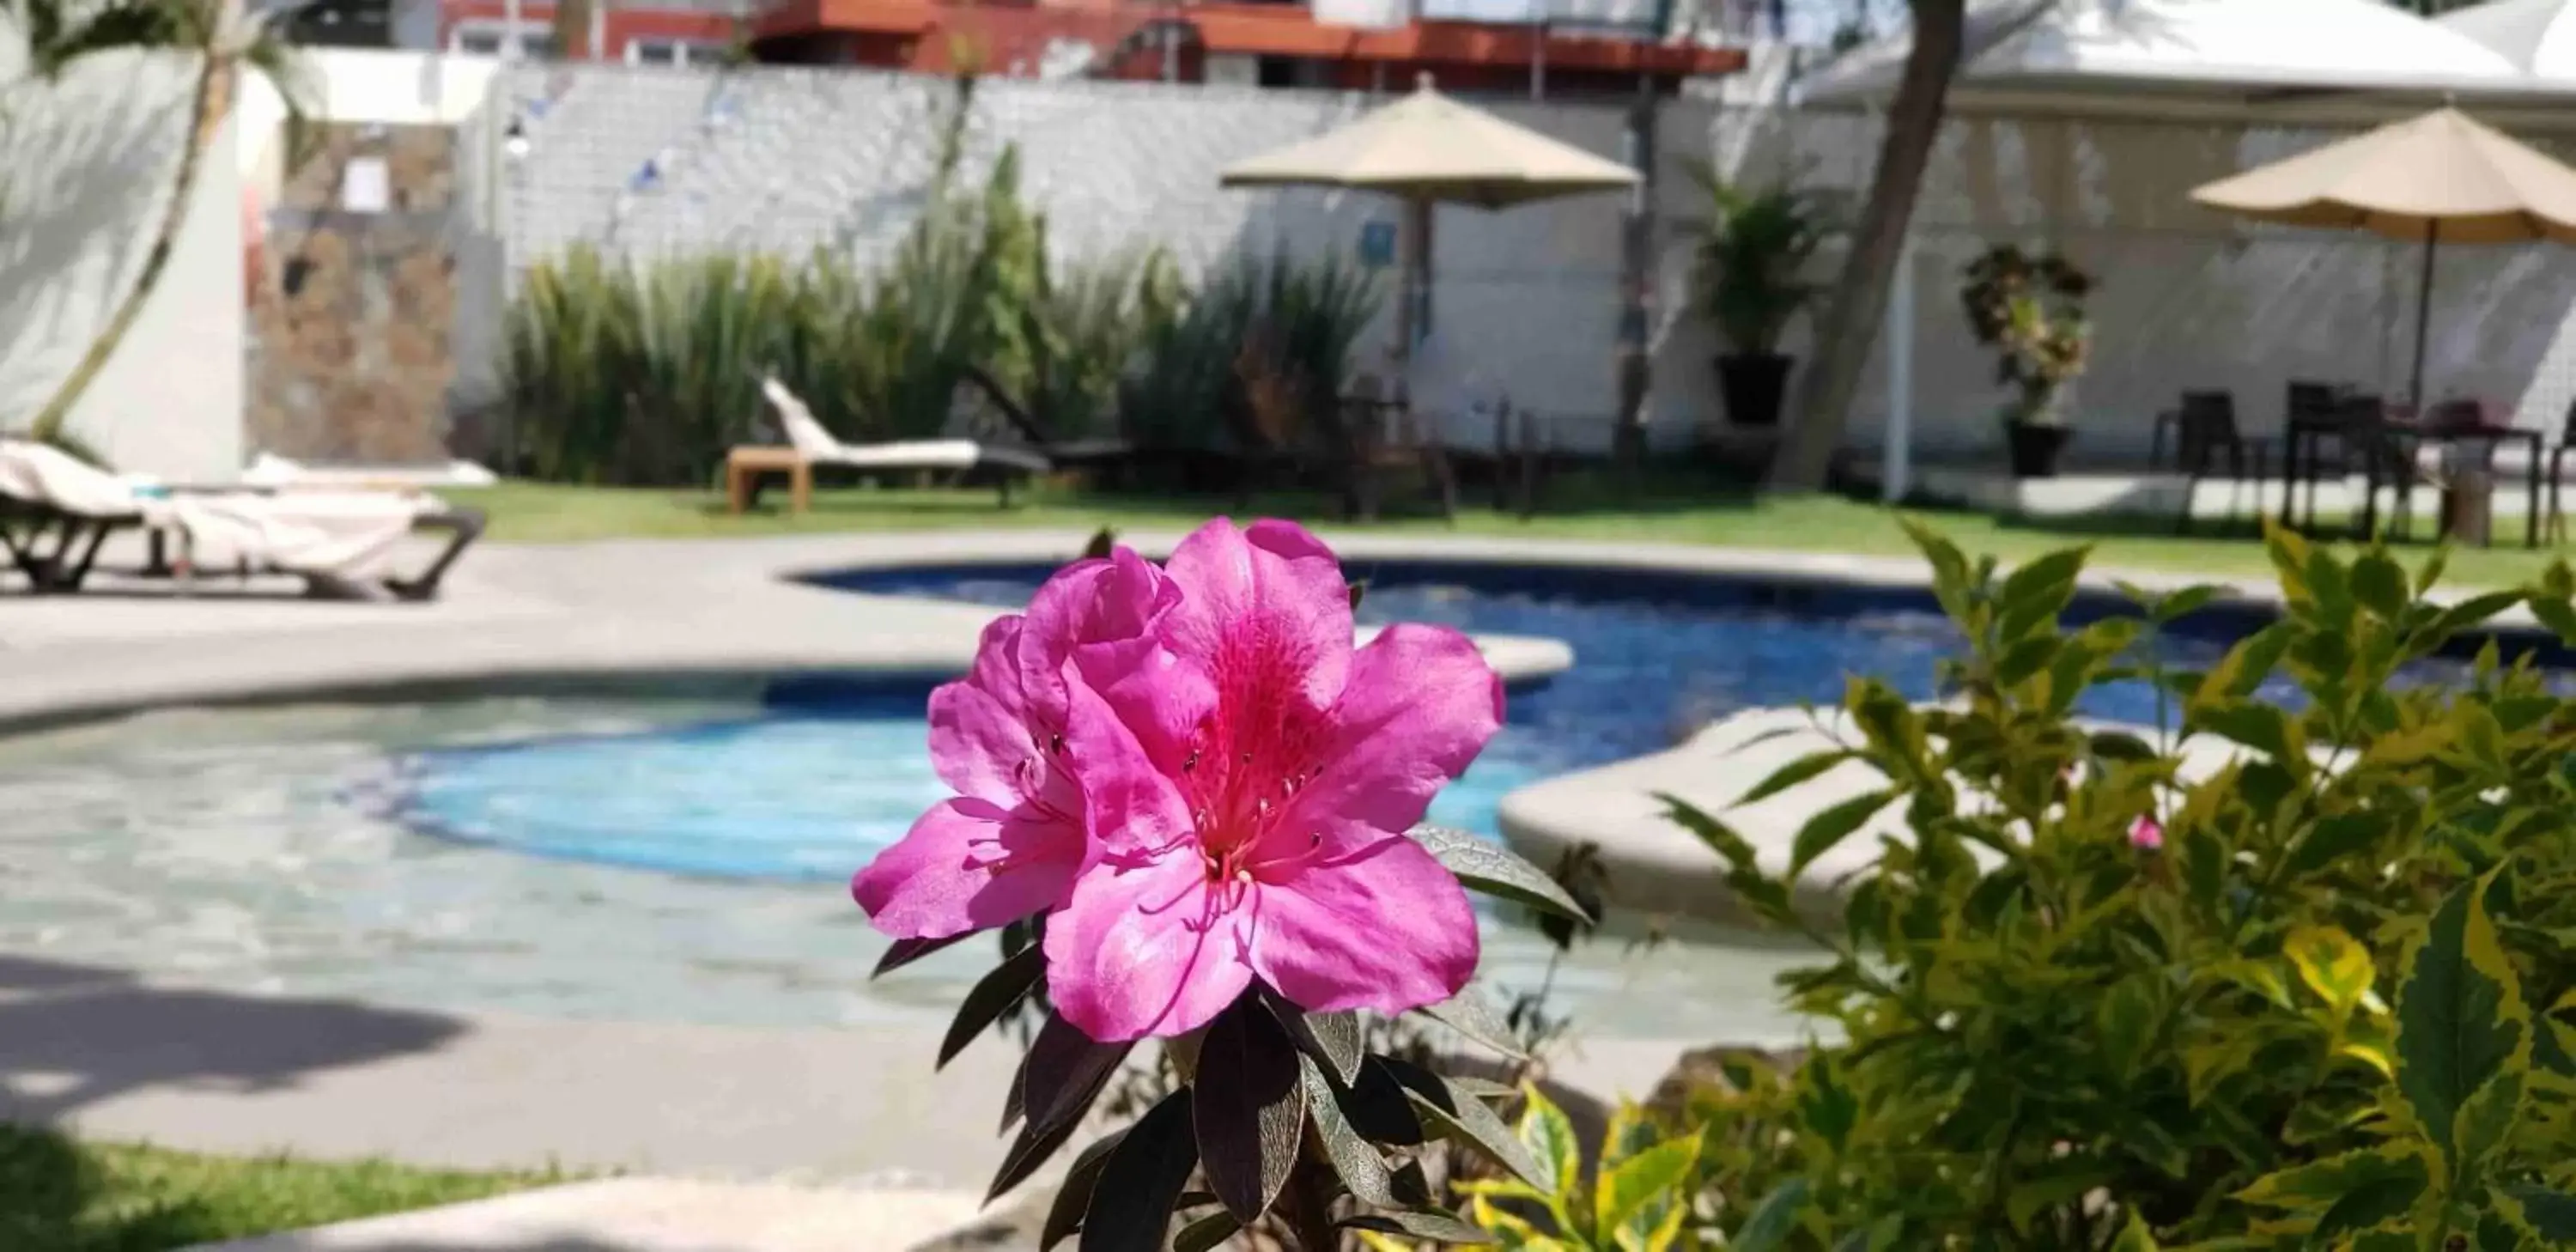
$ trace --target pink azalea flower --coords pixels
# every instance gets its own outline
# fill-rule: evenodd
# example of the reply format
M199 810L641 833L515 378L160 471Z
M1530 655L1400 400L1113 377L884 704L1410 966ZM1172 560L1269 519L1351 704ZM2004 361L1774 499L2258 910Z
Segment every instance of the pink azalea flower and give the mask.
M1072 1024L1104 1042L1182 1034L1204 1025L1258 979L1305 1009L1402 1011L1456 995L1477 965L1479 943L1474 915L1458 880L1404 833L1421 819L1437 788L1463 772L1500 725L1502 684L1465 636L1443 628L1399 624L1355 651L1345 579L1331 551L1298 526L1267 520L1242 531L1221 518L1188 537L1166 565L1182 596L1163 622L1174 665L1071 685L1066 737L1099 847L1045 933L1051 1000Z
M928 701L933 766L958 795L923 814L903 840L879 855L853 879L852 894L879 930L897 938L942 938L1007 924L1060 904L1090 852L1079 785L1066 767L1065 728L1070 686L1086 671L1113 677L1155 673L1161 622L1180 594L1156 567L1124 549L1109 559L1079 562L1058 572L1037 592L1026 615L1007 615L986 627L969 677L937 688Z
M2151 815L2140 815L2133 824L2129 833L2129 841L2134 849L2149 851L2161 850L2164 840L2164 832L2160 823Z

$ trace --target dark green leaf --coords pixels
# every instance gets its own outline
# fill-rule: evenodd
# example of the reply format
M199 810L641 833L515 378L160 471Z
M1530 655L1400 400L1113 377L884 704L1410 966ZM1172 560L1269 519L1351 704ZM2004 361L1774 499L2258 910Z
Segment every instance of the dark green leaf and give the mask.
M1853 758L1855 754L1843 749L1827 749L1808 754L1787 763L1757 783L1735 801L1731 807L1743 807L1763 800L1806 782Z
M1018 952L979 980L965 997L940 1046L935 1066L943 1068L1042 980L1046 966L1042 949L1032 945Z
M1080 1119L1073 1119L1047 1127L1033 1122L1024 1125L1006 1152L1004 1160L988 1190L987 1203L1007 1193L1025 1181L1055 1155L1079 1128Z
M1548 1189L1555 1183L1532 1161L1515 1134L1486 1104L1457 1090L1433 1073L1392 1058L1371 1056L1368 1067L1381 1069L1403 1088L1417 1115L1422 1118L1426 1130L1435 1130L1463 1145L1483 1153L1537 1188Z
M1092 1040L1058 1014L1051 1014L1036 1036L1022 1064L1021 1106L1031 1125L1042 1128L1079 1120L1132 1048L1133 1043L1103 1044Z
M1087 542L1082 554L1082 559L1091 560L1107 559L1114 554L1116 546L1116 535L1113 527L1101 527Z
M1355 613L1361 605L1368 585L1365 580L1351 581L1347 587L1348 606Z
M1183 1228L1174 1238L1171 1252L1205 1252L1218 1246L1241 1230L1242 1226L1230 1212L1220 1212L1197 1219Z
M1295 1161L1306 1116L1306 1089L1300 1078L1297 1050L1276 1018L1247 995L1218 1015L1201 1039L1193 1111L1198 1154L1209 1185L1240 1223L1250 1224L1269 1210Z
M1356 1131L1368 1141L1402 1147L1425 1143L1425 1131L1404 1087L1383 1065L1372 1063L1365 1059L1358 1078L1341 1092L1340 1107Z
M1936 599L1953 619L1963 618L1968 610L1972 579L1969 565L1959 549L1940 535L1911 518L1899 517L1899 523L1933 568L1933 583Z
M2261 751L2293 772L2307 768L2303 739L2289 713L2276 705L2248 702L2203 709L2193 719L2202 727L2225 738Z
M1262 993L1272 1012L1289 1033L1299 1049L1329 1067L1336 1081L1347 1084L1356 1078L1364 1052L1361 1023L1353 1012L1316 1013L1307 1012L1265 987Z
M1804 1178L1792 1178L1781 1184L1762 1199L1748 1216L1743 1226L1727 1244L1729 1252L1773 1252L1786 1246L1807 1203L1808 1183Z
M871 978L892 972L969 938L971 933L936 939L904 939L894 941L872 971Z
M1319 1146L1351 1194L1367 1203L1386 1207L1398 1203L1385 1161L1378 1149L1361 1137L1340 1108L1341 1095L1319 1064L1310 1057L1301 1060L1301 1082L1306 1091L1306 1102Z
M2195 706L2241 699L2253 693L2278 665L2295 637L2287 622L2275 622L2240 641L2232 647L2220 663L2206 674L2190 700Z
M1121 1129L1091 1143L1076 1158L1053 1200L1041 1231L1039 1252L1046 1252L1066 1237L1078 1231L1088 1210L1103 1164L1127 1132Z
M2055 551L2018 566L2010 573L1997 596L2003 615L1999 636L2006 642L2016 641L2054 620L2072 600L2078 578L2089 553L2088 547Z
M2520 591L2503 591L2478 595L2448 606L2410 640L2409 653L2419 656L2428 654L2462 630L2485 621L2511 608L2524 599Z
M1162 1246L1172 1213L1193 1169L1199 1164L1191 1131L1193 1117L1191 1088L1184 1088L1167 1097L1137 1121L1104 1162L1081 1235L1080 1252L1157 1252Z
M2357 558L2351 570L2351 590L2356 602L2384 621L2395 623L2400 622L2413 598L2404 569L2384 552L2374 549Z
M1519 1093L1517 1088L1498 1082L1466 1075L1451 1074L1446 1076L1452 1087L1466 1094L1490 1103L1517 1097Z
M2312 1246L2333 1247L2336 1235L2368 1229L2407 1213L2430 1183L2418 1160L2407 1158L2414 1168L2365 1179L2336 1199L2319 1219L2311 1238Z
M1793 878L1819 857L1856 831L1874 815L1903 793L1899 788L1886 788L1846 799L1811 816L1794 837L1789 873Z
M2089 740L2089 748L2095 756L2105 761L2134 762L2154 760L2158 755L2155 749L2139 736L2128 732L2106 731L2092 735Z
M1716 854L1724 865L1727 885L1759 916L1777 922L1788 920L1793 904L1787 885L1763 873L1752 846L1728 825L1688 802L1660 792L1655 797L1666 805L1667 817L1696 836Z
M1527 1052L1515 1037L1510 1026L1492 1007L1476 984L1472 982L1451 1000L1422 1008L1417 1011L1468 1038L1515 1059L1526 1059Z
M2436 909L2428 926L2411 944L2404 960L2397 1002L2397 1086L2424 1133L2450 1160L2460 1149L2456 1136L2461 1113L2481 1086L2528 1060L2530 1017L2521 1001L2514 975L2483 905L2482 894L2492 879L2482 879L2456 887Z
M1448 1213L1429 1209L1358 1214L1344 1219L1337 1225L1346 1228L1450 1244L1490 1244L1496 1242L1493 1235Z
M2576 1196L2536 1184L2519 1183L2503 1185L2499 1190L2503 1198L2519 1209L2520 1223L2544 1239L2557 1243L2576 1242Z
M1468 888L1585 922L1593 921L1565 891L1544 872L1503 847L1462 831L1425 825L1407 832Z
M2283 863L2283 874L2293 878L2317 871L2367 851L2387 833L2393 823L2393 816L2385 811L2365 810L2333 815L2320 819L2289 852ZM2365 871L2376 870L2371 866L2363 866Z

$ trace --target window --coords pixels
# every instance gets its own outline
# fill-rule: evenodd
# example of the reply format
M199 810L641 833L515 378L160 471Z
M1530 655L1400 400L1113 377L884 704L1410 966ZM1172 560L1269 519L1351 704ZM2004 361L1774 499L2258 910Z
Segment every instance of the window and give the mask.
M487 56L498 56L501 50L502 36L498 30L479 29L475 30L458 30L452 40L455 51L468 55Z
M706 41L675 38L635 38L626 43L626 59L630 64L664 66L713 65L724 60L726 49L724 45Z
M506 54L505 43L509 28L505 23L486 21L459 22L451 32L449 44L454 51L469 55L500 56ZM540 23L522 22L519 27L520 56L532 60L552 59L556 54L556 42L550 29Z

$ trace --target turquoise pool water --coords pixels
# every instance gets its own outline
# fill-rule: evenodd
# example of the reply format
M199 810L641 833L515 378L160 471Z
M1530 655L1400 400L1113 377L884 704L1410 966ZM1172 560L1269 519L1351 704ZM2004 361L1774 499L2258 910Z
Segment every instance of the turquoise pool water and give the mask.
M878 850L900 838L919 814L951 794L930 766L920 688L889 689L838 689L823 701L804 700L764 714L604 735L568 736L427 750L406 757L397 776L369 799L397 819L425 832L535 855L711 877L841 882ZM1431 821L1491 834L1502 795L1545 774L1537 735L1507 736L1434 802Z

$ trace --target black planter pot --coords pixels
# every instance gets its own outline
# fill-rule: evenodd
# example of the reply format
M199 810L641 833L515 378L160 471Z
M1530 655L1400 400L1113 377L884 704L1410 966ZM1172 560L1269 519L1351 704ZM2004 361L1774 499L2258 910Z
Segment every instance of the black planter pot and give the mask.
M1723 403L1729 422L1735 425L1749 427L1772 427L1778 424L1793 359L1781 354L1722 354L1715 361Z
M2059 457L2072 432L2066 426L2007 423L2006 430L2012 473L2018 478L2052 478L2056 476Z

